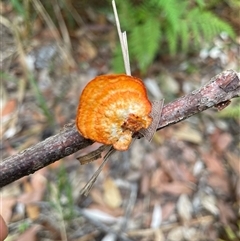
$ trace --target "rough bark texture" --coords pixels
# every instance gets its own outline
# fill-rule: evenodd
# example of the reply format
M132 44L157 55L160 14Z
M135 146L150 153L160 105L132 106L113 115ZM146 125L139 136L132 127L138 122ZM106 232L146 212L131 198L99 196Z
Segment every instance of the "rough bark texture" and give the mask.
M58 160L92 144L93 142L85 139L79 134L74 125L67 125L60 133L45 140L25 150L20 153L10 157L0 163L0 188L22 177L30 174ZM219 107L223 105L233 98L240 96L240 81L239 76L236 72L229 70L221 73L210 80L211 81L199 89L168 104L163 107L160 121L158 126L158 130L170 125L177 123L191 116L214 106Z
M161 118L157 130L161 129L169 125L174 124L183 120L193 115L203 111L212 107L217 107L217 108L227 102L231 99L240 96L240 79L239 74L232 70L228 70L221 73L214 77L206 84L199 89L170 103L163 107Z

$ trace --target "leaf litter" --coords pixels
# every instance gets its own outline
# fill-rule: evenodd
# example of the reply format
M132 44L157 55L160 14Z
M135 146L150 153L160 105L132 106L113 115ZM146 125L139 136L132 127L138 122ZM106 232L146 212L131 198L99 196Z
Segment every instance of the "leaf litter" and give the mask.
M9 237L15 240L47 240L59 240L65 237L69 240L103 240L111 234L115 240L216 240L220 239L232 241L240 238L238 226L240 221L238 209L240 204L239 159L239 137L236 132L239 127L239 121L223 119L224 125L218 125L218 117L214 111L209 111L187 121L167 128L157 132L150 144L143 139L135 141L130 150L125 153L114 153L87 197L81 197L80 191L101 163L97 161L81 167L76 159L80 154L92 152L97 144L61 160L59 165L53 165L3 188L0 193L1 213L9 225ZM3 130L2 158L7 157L56 133L66 124L74 120L79 96L86 83L97 75L111 72L110 61L111 46L115 44L116 38L109 38L111 43L99 32L86 31L80 34L76 31L71 33L73 48L77 47L73 55L76 65L71 61L68 65L61 49L53 39L53 33L41 23L42 19L35 19L38 33L24 55L33 57L31 72L50 113L55 121L50 122L29 82L23 90L17 80L26 78L21 67L21 60L15 56L9 57L8 53L12 53L12 46L1 50L4 55L3 70L7 77L2 80L6 95L2 101L4 118L9 118ZM203 60L197 56L188 60L176 59L170 62L166 60L169 56L157 59L154 65L161 66L161 70L171 79L171 83L164 82L165 88L161 88L161 94L173 99L200 85L220 71L225 70L225 66L215 58L211 58L210 54ZM163 82L159 83L160 72L149 73L152 83L149 91L154 95L161 95L159 90L155 93L152 86L162 86ZM230 56L228 66L235 66L235 45L224 54ZM190 75L183 71L183 66L187 66L189 61L199 69ZM106 19L102 22L108 36L114 35L115 30ZM10 15L10 3L1 3L7 17L16 18L16 13ZM4 33L3 42L13 42L14 35ZM53 194L49 186L55 187L57 197L53 203ZM17 122L11 122L11 118L16 112L17 105ZM64 166L64 175L59 173L60 166ZM98 28L97 22L91 21L92 26ZM170 90L174 82L174 91L169 95ZM71 213L64 213L71 208ZM61 226L55 225L61 221ZM55 54L50 54L53 49ZM97 17L97 13L91 13Z

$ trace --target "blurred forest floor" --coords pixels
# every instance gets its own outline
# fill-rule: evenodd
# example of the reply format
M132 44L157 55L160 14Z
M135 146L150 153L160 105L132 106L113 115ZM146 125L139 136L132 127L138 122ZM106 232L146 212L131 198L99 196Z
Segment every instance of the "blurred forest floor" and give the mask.
M185 240L190 241L240 240L240 213L239 209L240 199L240 145L239 140L240 120L239 115L232 117L226 110L240 104L238 99L232 101L231 105L221 112L211 109L175 125L164 129L156 133L151 143L143 139L135 141L128 151L114 154L100 175L87 198L80 197L80 191L100 165L101 159L82 167L76 159L80 155L88 153L98 146L96 143L86 149L65 158L1 189L0 196L1 213L9 225L9 235L7 240L61 240L84 241L98 240L177 241ZM103 14L95 12L92 7L81 17L86 26L68 32L62 23L60 31L48 20L48 24L40 17L28 22L29 26L18 15L9 2L0 2L1 11L4 18L0 28L1 36L1 58L2 114L1 118L2 130L1 152L3 159L19 152L57 133L69 122L74 122L79 96L86 83L98 75L112 73L111 58L118 39L115 27ZM143 76L135 69L133 75L141 77L147 86L150 99L165 99L165 103L173 100L196 89L224 70L233 69L239 72L239 52L240 36L232 40L223 35L213 40L212 47L207 46L199 53L186 56L180 55L173 57L166 55L158 56L146 74ZM234 26L240 27L239 21L234 21ZM28 27L31 27L32 34L30 39ZM64 21L60 14L58 22Z

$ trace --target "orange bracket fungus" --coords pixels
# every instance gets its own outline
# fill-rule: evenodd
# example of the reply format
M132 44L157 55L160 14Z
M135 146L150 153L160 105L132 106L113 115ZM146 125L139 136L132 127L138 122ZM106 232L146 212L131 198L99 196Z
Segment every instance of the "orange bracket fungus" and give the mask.
M152 122L152 118L150 116L152 106L150 101L148 99L146 89L142 81L135 77L130 76L123 74L118 75L106 75L98 76L88 83L81 95L77 112L76 123L77 129L84 138L108 145L113 145L114 149L122 151L127 150L132 140L132 135L135 133L148 128Z

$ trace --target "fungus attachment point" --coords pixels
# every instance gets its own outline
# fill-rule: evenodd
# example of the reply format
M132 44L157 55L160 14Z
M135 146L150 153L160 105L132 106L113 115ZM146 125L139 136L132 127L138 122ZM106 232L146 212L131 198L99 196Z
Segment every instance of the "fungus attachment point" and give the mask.
M146 89L142 81L138 78L122 74L118 75L106 75L98 76L87 84L81 95L77 113L76 122L77 129L85 138L108 145L113 145L114 149L122 151L127 150L132 140L132 135L142 129L148 128L152 122L152 119L149 115L151 111L151 103L148 99Z

